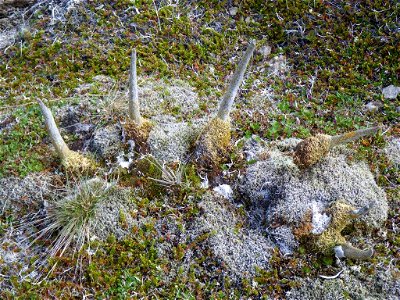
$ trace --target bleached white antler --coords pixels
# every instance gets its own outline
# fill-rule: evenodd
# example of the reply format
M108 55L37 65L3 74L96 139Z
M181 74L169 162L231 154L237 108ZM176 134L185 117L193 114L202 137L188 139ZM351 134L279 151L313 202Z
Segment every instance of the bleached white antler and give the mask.
M51 111L42 101L38 99L37 101L39 104L42 113L45 119L45 124L51 141L56 150L57 153L61 159L65 159L68 155L71 150L69 149L67 145L63 139L57 126Z
M237 67L229 86L220 103L218 112L217 117L225 121L229 116L230 111L239 88L243 80L244 74L251 57L254 51L255 47L255 41L251 40L242 58Z
M244 54L237 67L229 86L220 103L218 112L216 117L211 120L205 127L197 140L195 144L195 157L198 165L209 167L218 165L225 155L230 144L231 134L231 129L229 115L231 109L238 90L244 76L245 71L255 48L255 41L250 41L248 46Z
M323 134L319 134L305 139L298 144L294 150L294 156L293 156L295 164L302 168L307 168L313 165L319 161L327 155L332 148L340 144L348 143L357 139L361 137L375 134L382 127L378 126L373 127L349 132L344 134L333 136Z
M51 111L41 100L36 100L39 104L40 108L45 119L45 124L51 141L66 170L78 174L92 172L95 170L96 164L92 159L88 158L77 152L70 150L69 148L63 139L57 126Z
M136 124L140 126L142 123L142 119L140 113L140 106L138 96L137 72L136 63L137 65L136 49L132 50L130 66L129 89L129 116Z

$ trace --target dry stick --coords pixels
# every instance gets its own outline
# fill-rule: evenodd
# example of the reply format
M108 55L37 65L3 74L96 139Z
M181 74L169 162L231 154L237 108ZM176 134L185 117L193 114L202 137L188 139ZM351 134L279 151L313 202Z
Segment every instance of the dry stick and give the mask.
M243 80L244 74L251 57L254 51L255 47L255 41L250 41L250 42L235 72L227 90L223 98L220 103L219 109L217 115L218 118L225 120L229 118L229 114L238 90L240 85Z
M142 123L142 119L141 117L139 108L140 108L138 96L137 74L136 61L137 61L136 56L136 49L132 50L130 67L129 88L129 116L137 125L141 125Z
M61 159L63 159L67 158L68 154L69 154L70 150L65 142L61 136L59 129L58 129L51 111L42 101L38 99L37 101L39 104L42 113L45 119L45 123L52 143Z
M368 128L354 131L339 135L333 136L330 139L330 148L331 148L337 145L347 143L356 140L361 137L375 134L377 131L381 129L381 127L380 126L376 126L374 127Z

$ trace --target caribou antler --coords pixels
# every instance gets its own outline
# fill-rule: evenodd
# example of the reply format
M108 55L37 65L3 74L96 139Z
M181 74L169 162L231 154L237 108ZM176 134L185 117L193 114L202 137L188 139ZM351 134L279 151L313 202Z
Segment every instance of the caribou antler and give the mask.
M241 60L238 65L231 81L226 92L223 97L219 105L219 110L216 116L222 120L227 120L229 117L230 111L239 88L243 80L244 74L250 60L255 49L255 41L251 40Z
M69 148L63 139L57 126L51 111L42 101L38 99L37 101L39 104L40 108L45 120L45 124L51 141L58 155L61 159L63 165L67 171L71 171L73 173L79 173L90 172L95 169L96 163L92 160L82 155L77 152L70 150Z
M195 144L195 155L197 163L204 166L213 166L219 163L223 154L229 146L231 137L230 130L231 130L229 116L232 106L240 85L243 80L245 71L255 48L255 41L250 41L248 46L243 56L236 69L232 79L225 94L224 95L219 105L219 109L216 117L211 120L205 127Z
M130 121L128 121L123 125L124 129L127 139L131 139L135 141L137 151L142 152L147 146L147 140L152 126L151 122L141 116L140 111L140 105L138 95L137 72L136 64L137 65L136 49L133 49L131 55L130 69L129 80L129 115Z
M39 104L40 108L45 120L45 124L51 141L58 155L62 160L66 159L69 155L71 151L63 139L56 124L53 116L51 111L50 110L42 101L38 99L37 101Z
M327 229L322 234L318 236L315 243L317 250L327 253L333 250L337 257L341 258L345 257L355 259L369 259L373 254L373 248L364 250L356 248L349 244L341 234L342 230L353 220L369 212L370 206L366 206L359 209L356 209L352 206L340 200L333 203L328 212L331 216L331 221Z
M140 106L138 96L137 72L136 64L137 64L136 52L136 48L132 50L130 66L129 87L129 117L139 126L143 123L142 118L140 112Z
M368 259L372 257L374 252L372 248L367 249L363 250L356 248L351 245L347 243L345 244L334 247L334 251L336 256L339 258L347 258L360 260L364 260Z
M328 154L331 149L337 145L347 143L355 140L361 137L375 134L381 127L377 126L371 128L363 129L346 133L341 135L331 136L323 134L319 134L305 139L297 145L294 151L294 156L293 156L295 164L301 168L307 168L313 165L319 161Z

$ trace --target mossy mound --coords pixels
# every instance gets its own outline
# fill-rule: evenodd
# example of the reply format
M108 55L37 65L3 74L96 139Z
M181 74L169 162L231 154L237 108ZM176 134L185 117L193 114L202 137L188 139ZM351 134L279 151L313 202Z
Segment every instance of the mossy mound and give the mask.
M368 206L370 209L367 214L356 221L360 224L364 224L367 228L379 228L387 218L388 205L385 193L376 183L366 163L358 161L351 162L346 158L353 153L342 146L333 150L323 159L310 168L300 170L293 161L290 153L301 140L295 139L289 139L281 142L271 143L259 152L258 161L248 167L242 181L240 189L249 199L253 217L254 220L262 220L266 226L278 227L283 226L289 226L294 234L299 238L304 236L321 234L329 225L331 221L327 208L334 202L342 199L346 203L356 208ZM287 235L287 244L293 244L292 237ZM252 221L256 223L263 224L258 221Z
M305 168L310 167L316 163L328 154L330 147L330 137L326 135L320 134L319 135L313 136L306 139L299 143L294 150L294 160L295 164L301 168Z
M97 171L99 166L95 160L90 157L84 155L80 153L73 151L68 151L68 154L63 158L62 158L61 162L66 172L74 176L87 175L93 174Z
M135 149L139 152L143 153L147 152L148 146L148 140L150 132L154 125L152 122L146 119L142 119L142 123L139 125L134 122L135 121L130 120L124 123L123 126L125 138L127 140L132 140L135 144Z
M327 208L326 212L330 217L330 221L325 230L320 234L316 236L313 245L316 251L326 254L332 254L335 246L346 244L346 240L341 233L348 224L353 220L352 213L355 209L353 206L349 205L344 201L338 200L331 205L331 207Z
M227 155L229 151L231 136L231 130L230 121L225 121L218 118L213 118L204 128L195 144L195 148L194 152L196 163L201 166L207 168L212 168L218 166L224 159Z

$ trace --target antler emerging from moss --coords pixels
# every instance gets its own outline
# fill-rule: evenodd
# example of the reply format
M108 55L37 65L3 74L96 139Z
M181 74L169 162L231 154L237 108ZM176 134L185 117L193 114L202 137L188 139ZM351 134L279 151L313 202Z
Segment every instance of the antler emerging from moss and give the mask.
M138 95L137 72L137 64L136 49L132 49L130 66L129 85L129 117L131 121L126 123L124 127L125 131L127 135L128 139L133 139L137 145L139 150L146 148L147 141L152 125L149 121L143 118L140 113L140 105Z
M41 100L36 100L39 104L42 113L45 119L45 124L51 141L58 155L61 159L62 163L66 170L76 174L77 173L82 173L94 171L96 163L92 160L88 158L77 152L70 150L65 142L62 137L58 129L51 111Z
M331 253L332 249L338 257L345 257L355 259L369 259L373 254L373 249L362 250L354 247L345 240L341 233L346 226L353 220L368 212L369 207L367 206L357 210L352 206L342 201L335 201L328 210L328 212L331 216L331 221L327 229L322 234L317 237L315 244L318 251L322 251L324 253Z
M136 124L140 126L142 123L142 118L140 114L140 106L138 96L137 72L136 63L137 65L136 50L136 49L133 49L131 55L130 69L129 84L129 116Z
M221 154L223 154L229 146L231 137L230 132L230 124L229 115L235 98L244 76L245 71L255 48L255 41L250 41L248 46L242 58L237 67L229 86L220 103L218 112L216 117L209 122L204 129L196 142L195 156L198 164L212 166L217 165L221 160Z
M295 164L302 168L307 168L313 165L327 155L332 148L340 144L348 143L357 139L361 137L375 134L381 127L377 126L371 128L363 129L346 133L341 135L331 136L323 134L319 134L315 136L310 137L304 140L297 145L294 151L294 160Z

